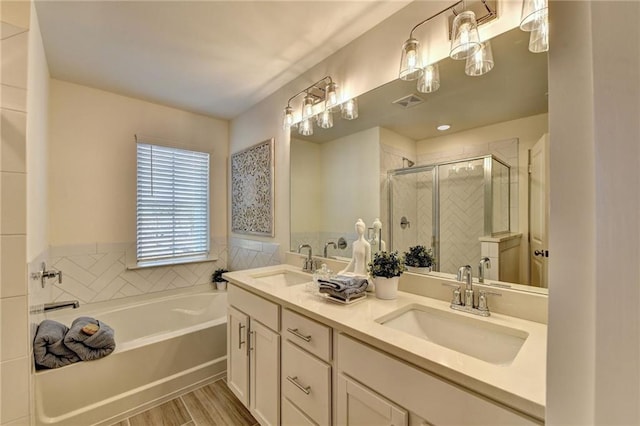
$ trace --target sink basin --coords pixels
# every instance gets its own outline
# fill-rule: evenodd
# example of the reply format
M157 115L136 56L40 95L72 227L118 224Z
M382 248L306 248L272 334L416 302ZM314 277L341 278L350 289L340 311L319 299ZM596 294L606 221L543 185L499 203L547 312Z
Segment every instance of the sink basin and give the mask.
M313 280L309 275L288 270L279 270L252 276L253 278L268 284L283 286L292 286L310 282Z
M496 365L511 365L528 336L527 332L518 329L512 328L473 318L454 312L443 311L425 306L412 304L375 320L384 326L415 336L456 351Z

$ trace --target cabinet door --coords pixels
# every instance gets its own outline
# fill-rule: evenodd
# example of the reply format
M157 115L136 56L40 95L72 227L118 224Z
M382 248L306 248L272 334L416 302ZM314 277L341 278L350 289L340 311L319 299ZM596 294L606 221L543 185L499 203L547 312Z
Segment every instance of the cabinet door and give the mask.
M253 416L264 426L271 425L275 426L280 424L280 384L279 380L280 372L280 336L258 322L252 319L249 339L250 349L250 410Z
M348 377L341 374L338 376L337 397L337 421L339 425L345 425L354 426L358 425L367 426L404 426L408 425L409 416L407 411L387 400L373 391L354 381Z
M228 307L227 324L227 385L236 396L245 406L249 407L249 365L248 346L247 339L248 335L249 317L243 313L230 306Z

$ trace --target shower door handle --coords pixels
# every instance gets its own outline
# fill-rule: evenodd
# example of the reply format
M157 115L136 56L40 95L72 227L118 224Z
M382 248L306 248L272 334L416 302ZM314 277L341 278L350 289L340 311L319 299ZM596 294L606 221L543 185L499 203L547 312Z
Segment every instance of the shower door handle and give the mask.
M239 322L238 332L238 336L239 344L238 349L242 349L242 345L246 343L247 342L242 340L243 335L242 331L245 327L246 326L240 323Z

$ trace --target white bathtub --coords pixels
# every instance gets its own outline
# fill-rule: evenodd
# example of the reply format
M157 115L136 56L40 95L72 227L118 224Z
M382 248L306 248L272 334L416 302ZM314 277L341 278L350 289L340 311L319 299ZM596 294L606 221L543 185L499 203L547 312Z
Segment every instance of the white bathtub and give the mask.
M148 296L83 306L79 309L58 311L46 314L48 318L70 325L74 318L87 315L103 321L115 330L116 349L111 355L96 361L80 362L61 368L36 372L34 382L36 405L36 423L40 425L71 425L110 424L130 414L222 377L226 367L226 293L212 291L205 286L195 290L158 297Z

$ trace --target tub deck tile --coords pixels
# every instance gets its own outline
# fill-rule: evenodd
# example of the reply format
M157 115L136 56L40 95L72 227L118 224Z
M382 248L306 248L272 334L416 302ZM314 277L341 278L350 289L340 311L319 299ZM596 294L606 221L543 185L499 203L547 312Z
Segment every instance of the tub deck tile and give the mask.
M129 422L130 426L147 426L151 425L174 426L183 426L192 420L185 406L179 397L170 401L148 410L144 412L129 418Z
M223 425L252 426L258 423L249 412L237 399L231 392L224 381L219 380L211 384L198 389L182 396L184 402L195 423L196 426L212 426Z

